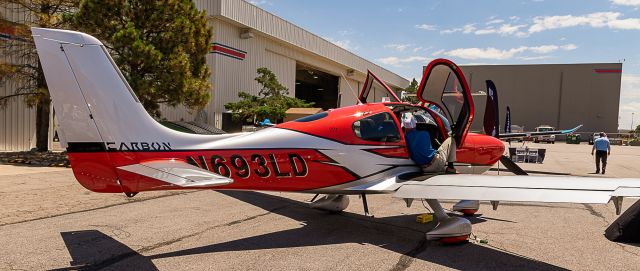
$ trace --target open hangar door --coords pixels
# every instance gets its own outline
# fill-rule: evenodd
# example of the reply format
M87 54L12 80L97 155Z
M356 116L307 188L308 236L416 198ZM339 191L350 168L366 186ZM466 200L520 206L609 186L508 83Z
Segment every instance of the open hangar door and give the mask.
M339 77L310 67L305 65L297 64L296 69L295 97L310 102L314 102L314 107L321 108L325 110L339 107Z

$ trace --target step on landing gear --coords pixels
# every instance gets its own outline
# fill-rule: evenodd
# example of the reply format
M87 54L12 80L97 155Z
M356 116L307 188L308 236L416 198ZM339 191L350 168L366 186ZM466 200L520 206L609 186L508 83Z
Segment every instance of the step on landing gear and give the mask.
M462 200L452 206L452 210L455 211L463 213L466 216L471 216L475 214L479 209L479 201L475 200Z
M427 240L437 240L445 244L454 244L467 242L472 230L471 224L469 220L459 217L452 217L448 216L438 200L432 199L427 199L426 201L432 209L439 222L437 226L426 234Z

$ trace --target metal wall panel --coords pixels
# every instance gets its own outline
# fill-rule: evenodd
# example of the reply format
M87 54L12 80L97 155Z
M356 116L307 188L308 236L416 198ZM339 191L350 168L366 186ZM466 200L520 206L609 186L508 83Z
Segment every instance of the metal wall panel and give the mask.
M536 127L542 124L547 124L557 128L566 129L574 127L581 123L585 125L578 131L586 134L600 131L617 132L621 79L621 73L597 73L596 69L622 70L622 63L597 63L595 64L558 64L536 65L502 65L460 66L468 80L473 91L485 90L485 80L492 79L496 85L499 96L501 120L503 123L506 106L510 106L511 110L512 124L525 126L525 131L532 131ZM482 96L474 96L476 112L472 129L481 130L486 97Z
M266 50L266 44L272 42L260 36L249 39L240 39L240 33L241 29L229 23L217 20L213 23L216 30L214 41L225 45L231 47L247 52L246 57L242 60L219 54L211 54L213 58L213 96L209 109L215 112L223 112L225 103L238 100L238 92L242 91L257 94L259 90L260 86L254 79L257 75L257 69L261 67L266 67L275 73L281 83L290 89L290 94L294 96L295 82L295 60L286 57Z
M0 151L19 151L28 150L35 147L35 108L29 108L23 101L22 97L11 98L6 107L0 109ZM2 18L12 21L24 21L30 18L27 14L18 12L14 9L9 8L0 10ZM0 88L0 96L4 96L13 94L17 86L15 81L9 81ZM2 53L0 57L2 61L17 63L24 61L23 59L19 59L15 56L8 55L7 53ZM0 42L4 41L0 39Z

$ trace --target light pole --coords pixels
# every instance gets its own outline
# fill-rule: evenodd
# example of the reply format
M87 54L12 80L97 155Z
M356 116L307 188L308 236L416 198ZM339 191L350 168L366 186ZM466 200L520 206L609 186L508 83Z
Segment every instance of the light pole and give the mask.
M634 114L636 113L632 112L631 127L631 131L634 131L635 130L633 126L634 122Z

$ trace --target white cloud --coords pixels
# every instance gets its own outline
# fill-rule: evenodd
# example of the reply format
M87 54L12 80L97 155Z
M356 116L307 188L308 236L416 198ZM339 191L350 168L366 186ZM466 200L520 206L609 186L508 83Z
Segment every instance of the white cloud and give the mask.
M437 56L441 55L446 51L443 49L436 51L432 53L432 56Z
M411 44L386 44L388 45L384 45L383 48L388 48L393 49L399 51L403 51L407 49L413 45Z
M446 29L439 32L442 34L449 34L457 32L461 32L466 34L474 32L477 28L476 29L475 24L467 24L460 28Z
M425 47L420 46L418 47L416 47L412 49L413 52L417 52L423 49Z
M353 44L352 43L351 41L347 39L343 40L336 40L332 38L329 37L325 37L323 38L334 44L346 50L353 51L358 50L359 47Z
M522 47L514 48L506 50L501 50L491 47L483 49L481 48L460 48L444 52L443 54L451 57L455 57L474 60L477 59L493 59L500 60L512 58L516 53L520 53L526 50L526 47Z
M533 18L533 23L529 28L528 33L534 33L554 29L574 27L579 26L589 26L595 28L600 28L607 27L611 29L636 30L640 30L640 18L618 19L622 14L618 12L596 12L580 16L569 15L555 16L541 16Z
M530 46L520 46L520 47L502 50L491 47L487 48L460 48L443 52L441 53L447 56L473 60L480 59L490 59L503 60L512 58L517 54L528 52L539 54L547 54L559 50L563 50L567 51L574 50L578 47L572 44L562 45L563 46L553 45L545 45L529 47Z
M616 5L631 6L633 6L640 7L640 0L611 0L612 3Z
M418 56L412 56L403 58L397 57L392 56L392 57L381 58L377 59L378 62L389 65L400 67L404 64L414 62L423 62L426 64L428 60L432 60L429 58Z
M496 28L492 26L491 26L487 28L478 30L474 32L477 35L498 34L504 36L515 35L519 37L523 37L527 34L518 30L521 28L528 26L523 24L521 25L502 24L500 27Z
M528 49L533 52L539 54L546 54L555 51L559 49L559 46L555 45L543 45L541 46L533 47L529 47Z
M486 21L486 25L497 24L503 23L505 21L502 19L494 19L492 20L491 20L487 22Z
M419 25L415 25L415 28L426 30L433 31L433 30L437 30L437 27L434 25L425 24L421 24Z
M627 18L629 19L616 20L609 22L608 26L613 29L630 30L640 30L640 18Z

